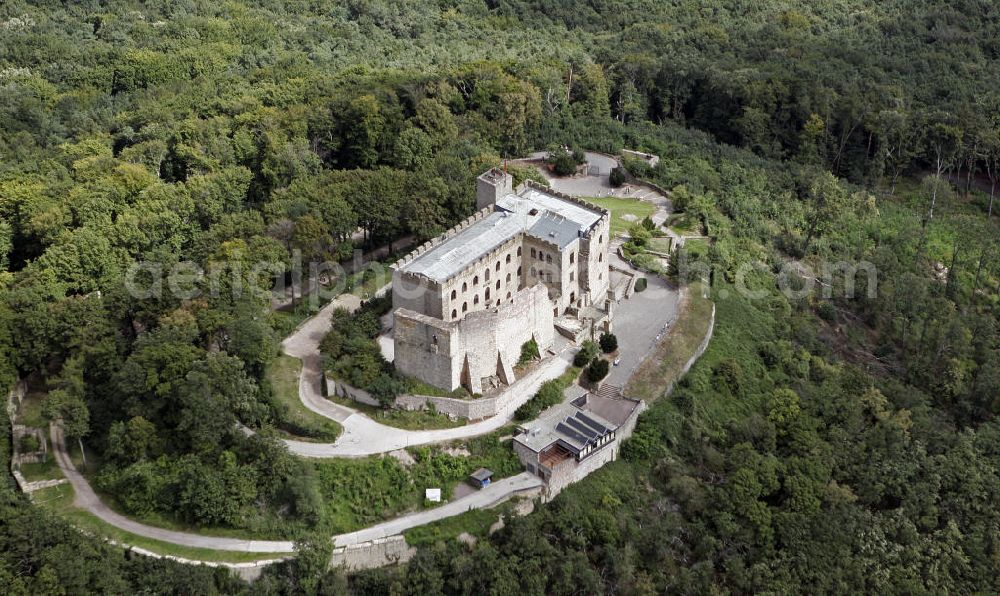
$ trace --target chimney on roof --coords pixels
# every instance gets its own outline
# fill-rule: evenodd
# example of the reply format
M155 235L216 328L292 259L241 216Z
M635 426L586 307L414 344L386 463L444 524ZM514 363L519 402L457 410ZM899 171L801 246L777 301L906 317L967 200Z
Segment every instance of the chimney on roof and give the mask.
M477 211L483 209L496 203L498 199L513 192L513 177L506 172L497 168L492 168L477 178Z

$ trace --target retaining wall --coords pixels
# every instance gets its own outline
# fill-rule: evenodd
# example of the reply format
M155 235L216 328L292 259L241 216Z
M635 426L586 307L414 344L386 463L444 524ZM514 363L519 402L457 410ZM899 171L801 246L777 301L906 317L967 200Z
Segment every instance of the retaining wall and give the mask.
M327 376L326 379L326 390L328 396L335 396L352 400L364 404L374 406L381 406L380 402L372 396L369 392L338 381Z
M415 548L408 545L401 534L389 537L347 546L334 548L330 563L331 567L343 567L350 571L375 568L383 566L404 563L410 560L416 552Z
M677 379L670 383L665 393L666 396L670 396L676 385L676 381L683 377L700 357L704 354L709 344L713 334L716 310L714 302L713 306L708 329L705 336L697 349L690 359L686 363Z
M467 400L463 399L421 395L401 395L396 398L396 406L402 409L410 411L427 409L428 405L432 405L438 413L454 417L475 420L494 416L497 411L496 397L471 399Z

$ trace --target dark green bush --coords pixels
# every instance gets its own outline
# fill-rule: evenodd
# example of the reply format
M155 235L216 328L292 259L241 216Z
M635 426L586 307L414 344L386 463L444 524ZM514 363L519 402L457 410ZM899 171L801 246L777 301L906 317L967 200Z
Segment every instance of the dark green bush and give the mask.
M616 188L622 186L625 182L626 178L625 173L622 167L614 167L611 171L609 177L609 183L611 186Z
M40 449L40 443L35 435L31 434L21 436L20 443L20 449L21 453L34 453Z
M616 335L609 333L603 333L600 337L600 348L605 353L611 353L618 349L618 341Z
M587 370L587 377L590 382L595 383L600 381L606 377L609 371L609 364L607 360L601 359L594 359L591 363Z
M534 338L532 338L523 344L521 348L521 353L519 359L519 364L523 364L539 358L540 354L538 345Z
M590 340L583 341L583 343L579 352L575 355L573 363L576 367L582 368L587 366L598 354L598 345L594 342Z

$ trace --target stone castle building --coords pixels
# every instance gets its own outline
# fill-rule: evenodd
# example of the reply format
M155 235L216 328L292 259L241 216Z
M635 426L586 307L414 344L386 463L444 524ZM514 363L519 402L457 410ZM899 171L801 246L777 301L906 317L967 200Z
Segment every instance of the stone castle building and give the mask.
M560 321L567 321L563 328L610 324L608 245L610 241L610 212L587 202L528 181L514 191L510 174L493 168L477 179L477 213L399 261L393 266L394 360L397 371L448 391L463 386L473 393L482 393L485 388L512 383L523 343L535 339L541 352L552 346Z

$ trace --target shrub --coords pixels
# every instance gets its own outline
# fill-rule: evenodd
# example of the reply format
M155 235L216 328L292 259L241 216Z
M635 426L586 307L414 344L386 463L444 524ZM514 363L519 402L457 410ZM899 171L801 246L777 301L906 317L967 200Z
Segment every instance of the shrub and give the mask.
M552 379L544 383L540 386L539 390L531 399L515 411L515 419L521 421L530 420L535 418L545 409L561 402L565 385L560 379Z
M657 226L653 221L650 216L646 216L641 220L641 224L644 229L651 232L655 230Z
M555 174L559 176L567 176L575 174L577 166L585 162L586 157L583 151L576 149L569 151L562 147L558 147L549 151L547 161L552 167Z
M392 406L395 402L396 397L400 394L406 391L406 384L395 376L391 374L382 372L369 387L370 394L385 408Z
M583 368L597 356L598 352L598 346L592 340L587 340L583 342L580 350L574 358L573 364L578 367Z
M31 434L21 436L20 443L20 451L23 453L33 453L39 451L40 447L40 443L35 435Z
M740 396L744 395L745 385L745 377L743 369L739 362L732 358L728 358L718 363L713 369L713 380L716 388L722 391L727 391L733 395Z
M597 383L607 376L609 369L609 364L607 360L599 359L594 359L591 363L587 370L587 378L592 383Z
M645 277L641 277L635 281L634 292L640 292L644 291L647 287L648 283L647 279Z
M600 343L600 349L605 353L610 353L615 351L618 347L617 337L613 334L609 333L603 333L600 337L599 341Z
M679 411L686 415L691 415L694 410L694 400L693 396L689 391L683 390L678 390L673 393L672 399Z
M648 243L651 237L651 233L644 225L638 224L639 225L634 225L629 229L630 242L639 247L645 247Z
M833 303L828 301L824 301L819 304L817 308L817 313L820 318L827 322L832 323L836 321L837 317L836 309Z
M521 352L518 364L524 364L530 361L538 359L540 354L538 345L534 337L523 344L522 343Z
M625 183L625 173L622 167L619 166L612 169L609 176L609 184L613 187L619 187Z

